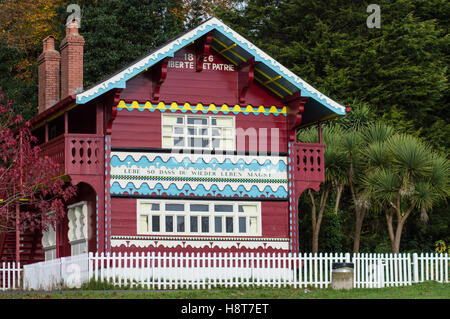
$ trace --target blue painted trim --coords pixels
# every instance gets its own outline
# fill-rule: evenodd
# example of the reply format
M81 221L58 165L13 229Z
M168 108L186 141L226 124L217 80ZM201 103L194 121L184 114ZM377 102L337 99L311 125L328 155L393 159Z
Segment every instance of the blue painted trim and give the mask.
M240 186L234 191L230 185L226 185L222 190L214 183L208 190L200 183L194 190L190 184L185 184L179 189L176 184L172 183L166 189L161 183L157 183L151 189L147 183L142 183L139 188L135 186L133 182L128 182L126 186L123 189L118 182L113 182L110 191L111 195L135 194L142 195L161 195L165 194L169 196L175 196L179 195L190 196L216 196L220 194L223 197L242 197L246 195L252 198L257 198L261 197L270 198L287 198L288 196L286 189L282 186L280 186L274 191L270 186L266 186L263 191L260 191L257 186L252 186L248 192L243 185Z

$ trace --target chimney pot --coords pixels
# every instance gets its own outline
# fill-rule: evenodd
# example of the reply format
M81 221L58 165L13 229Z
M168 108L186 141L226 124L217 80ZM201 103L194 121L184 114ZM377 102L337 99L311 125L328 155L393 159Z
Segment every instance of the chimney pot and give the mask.
M47 36L43 41L43 52L51 51L55 50L55 40L54 36Z
M72 21L66 24L66 36L73 35L78 35L78 31L79 27L78 23L76 19L73 19Z

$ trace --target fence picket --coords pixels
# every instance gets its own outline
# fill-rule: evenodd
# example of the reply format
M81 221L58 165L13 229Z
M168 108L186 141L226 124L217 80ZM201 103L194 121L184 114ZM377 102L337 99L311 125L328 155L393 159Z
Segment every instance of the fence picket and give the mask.
M92 253L86 254L88 269L88 279L107 281L118 287L126 286L153 289L178 289L182 288L209 289L220 286L231 287L256 287L260 286L301 288L309 286L320 288L328 287L332 280L332 262L350 261L354 263L354 288L377 288L395 286L404 286L427 280L442 282L449 282L449 254L422 253L380 254L355 253L351 255L340 253L291 253L283 252L269 253L265 252L225 253L191 253L172 252L122 253ZM50 286L51 278L56 273L54 268L59 262L54 260L25 266L14 263L0 263L0 290L19 289L26 280L25 276L35 276L34 280L48 280L40 284L44 287ZM21 272L24 267L34 267L35 271ZM60 267L66 263L60 262Z

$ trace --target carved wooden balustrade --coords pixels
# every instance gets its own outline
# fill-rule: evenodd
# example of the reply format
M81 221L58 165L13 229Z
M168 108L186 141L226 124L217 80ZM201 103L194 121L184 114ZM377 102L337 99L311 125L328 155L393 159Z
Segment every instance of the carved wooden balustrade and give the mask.
M59 175L97 175L102 174L103 170L104 144L104 137L93 134L63 134L40 146L41 150L43 156L48 156L60 165Z
M318 188L320 184L325 181L325 173L324 152L325 144L302 143L298 142L296 143L292 143L292 158L294 166L294 178L297 183L303 183L306 187Z

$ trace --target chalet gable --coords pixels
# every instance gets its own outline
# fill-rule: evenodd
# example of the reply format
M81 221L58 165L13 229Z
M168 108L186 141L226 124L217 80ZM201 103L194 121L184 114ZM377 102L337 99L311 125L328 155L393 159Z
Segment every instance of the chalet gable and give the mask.
M282 100L288 101L294 97L307 98L303 114L302 126L306 126L341 115L345 115L346 111L345 107L326 96L310 85L222 22L216 18L212 18L190 31L178 37L153 51L99 83L88 88L76 95L76 104L84 104L113 89L125 89L129 80L146 71L154 65L171 63L170 67L182 67L182 61L170 61L178 51L188 46L200 38L217 53L231 63L220 66L225 69L233 66L237 69L252 68L253 79ZM246 93L245 80L240 80L240 92ZM195 63L195 67L205 68L210 67L207 63ZM239 97L240 102L246 101ZM202 51L197 55L202 57Z

